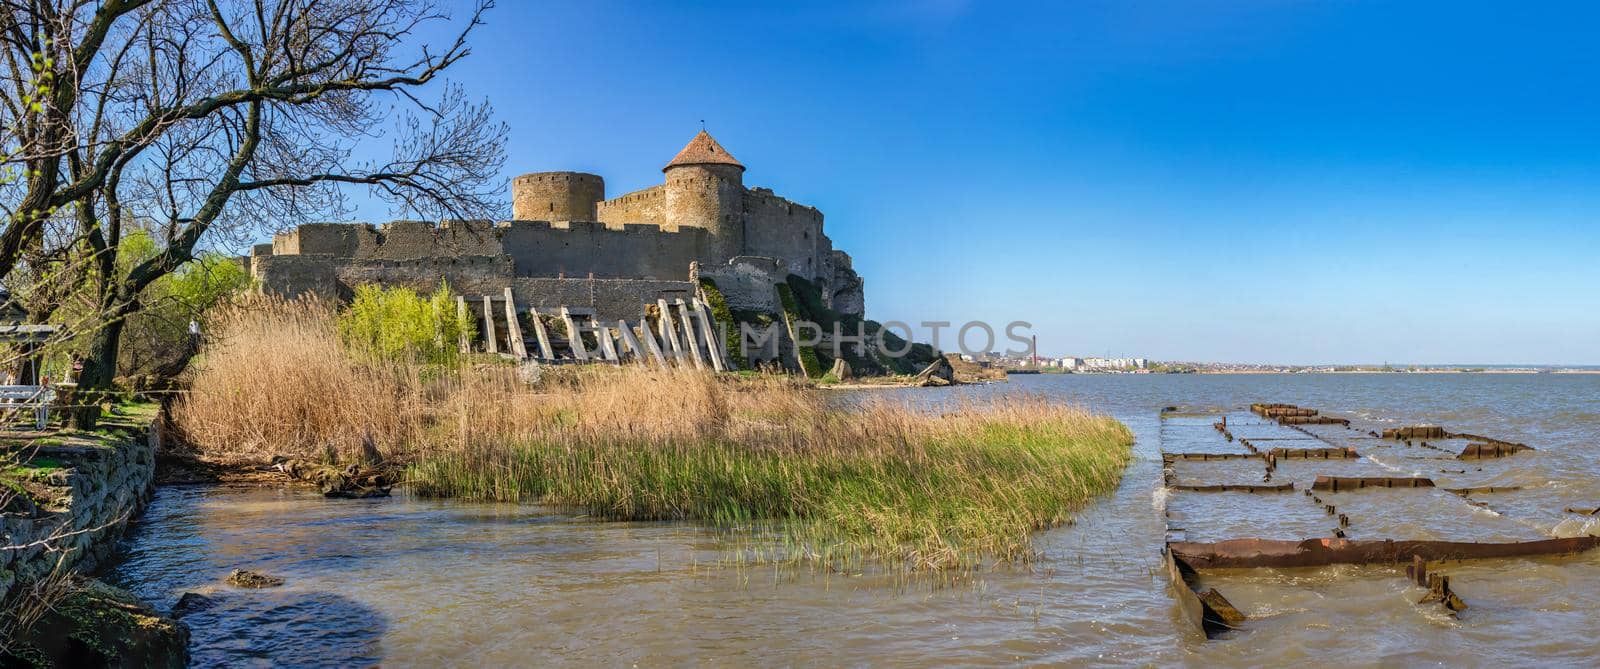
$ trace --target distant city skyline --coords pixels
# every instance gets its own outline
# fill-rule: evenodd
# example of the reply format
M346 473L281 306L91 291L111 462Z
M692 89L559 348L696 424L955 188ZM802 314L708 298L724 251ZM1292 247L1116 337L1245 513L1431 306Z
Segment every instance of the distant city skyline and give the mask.
M1588 4L1138 3L987 4L954 1L811 4L795 7L717 3L506 4L492 12L453 79L490 101L512 130L506 177L541 169L597 172L617 194L658 182L661 166L704 121L718 139L748 166L747 184L770 187L826 212L828 232L865 277L868 316L880 321L1032 321L1044 356L1115 354L1165 360L1299 364L1600 364L1600 123L1599 53L1589 36L1600 10ZM361 203L360 219L387 220L382 204Z

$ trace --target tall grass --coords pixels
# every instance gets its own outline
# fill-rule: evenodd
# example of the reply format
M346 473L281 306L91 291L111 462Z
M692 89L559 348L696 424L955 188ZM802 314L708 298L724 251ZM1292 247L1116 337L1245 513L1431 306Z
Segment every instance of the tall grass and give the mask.
M422 418L414 413L420 381L414 366L353 358L340 340L333 306L313 300L285 301L262 297L215 309L207 316L207 329L212 335L200 357L192 364L191 393L174 407L174 418L189 440L207 455L218 460L256 460L273 454L323 459L354 455L368 436L380 444L401 447L422 429Z
M1065 522L1089 499L1115 486L1130 456L1131 434L1117 422L1038 397L1006 397L933 410L878 399L843 408L798 380L775 376L747 377L636 367L571 367L548 371L537 385L529 385L508 365L460 366L423 373L415 366L339 355L331 313L302 306L280 305L229 319L196 375L193 396L178 411L179 422L205 448L234 456L288 451L320 453L330 440L349 453L349 434L368 434L410 463L408 479L419 493L482 500L536 502L577 509L602 519L684 519L729 529L773 524L798 556L829 561L848 556L876 558L915 568L970 566L982 560L1025 561L1032 557L1031 532ZM289 328L262 328L273 319L286 319ZM319 366L290 374L288 367Z

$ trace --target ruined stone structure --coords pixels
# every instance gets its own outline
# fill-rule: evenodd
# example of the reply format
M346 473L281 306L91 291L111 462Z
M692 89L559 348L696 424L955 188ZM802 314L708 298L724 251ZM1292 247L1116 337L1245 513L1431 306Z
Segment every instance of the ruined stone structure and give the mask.
M699 277L713 278L733 308L773 313L779 309L773 286L793 273L815 283L832 310L860 316L864 311L862 285L847 254L834 249L823 229L822 212L743 183L745 167L702 130L663 169L665 183L606 200L603 177L579 172L539 172L516 177L512 182L513 221L392 222L378 227L367 224L310 224L280 235L255 249L250 268L264 290L292 296L308 292L345 298L356 285L373 282L433 291L444 280L458 293L469 296L496 295L509 285L520 303L541 308L589 306L605 319L638 319L644 304L693 294Z

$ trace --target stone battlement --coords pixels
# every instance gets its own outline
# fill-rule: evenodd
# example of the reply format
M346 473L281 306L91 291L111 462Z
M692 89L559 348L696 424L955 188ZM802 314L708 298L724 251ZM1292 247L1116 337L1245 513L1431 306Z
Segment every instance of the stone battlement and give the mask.
M436 287L441 279L469 294L483 286L525 279L639 280L660 289L691 281L691 265L706 267L748 287L733 292L748 296L751 309L769 307L765 288L793 273L815 282L829 297L844 290L840 303L860 309L860 280L824 233L822 211L777 195L772 189L743 186L745 167L702 131L664 169L664 183L607 199L602 176L580 172L535 172L511 179L513 220L394 221L380 225L361 223L320 223L303 225L251 250L252 271L265 290L289 294L308 292L344 296L358 283L373 282ZM618 284L602 290L625 302L638 296L639 286ZM563 295L588 289L551 283L547 288ZM535 305L543 299L530 293L522 299ZM751 263L750 258L771 259L768 263Z

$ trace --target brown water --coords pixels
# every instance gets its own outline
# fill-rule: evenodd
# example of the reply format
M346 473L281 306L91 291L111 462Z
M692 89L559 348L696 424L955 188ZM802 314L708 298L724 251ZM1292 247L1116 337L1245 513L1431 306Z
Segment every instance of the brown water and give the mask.
M1484 532L1487 536L1572 536L1594 528L1560 508L1600 503L1600 375L1245 375L1237 376L1033 376L994 386L888 392L935 403L962 393L1037 392L1066 397L1124 420L1138 437L1135 460L1118 489L1081 514L1077 524L1037 535L1042 558L1031 569L988 573L952 587L769 567L730 568L728 545L690 524L596 522L535 507L411 499L344 501L275 489L164 488L128 540L112 579L165 608L187 591L207 595L210 605L187 614L197 666L346 666L1013 665L1017 664L1255 666L1310 660L1319 664L1592 665L1599 661L1591 612L1600 611L1600 554L1565 559L1507 560L1451 565L1452 586L1472 607L1458 620L1414 602L1420 594L1396 570L1373 567L1209 572L1204 577L1251 617L1243 631L1209 642L1186 626L1175 610L1158 554L1167 525L1159 455L1163 441L1199 445L1210 425L1159 420L1159 409L1173 404L1234 410L1257 401L1282 401L1394 424L1430 422L1540 448L1455 477L1474 485L1524 485L1528 494L1483 497L1490 507L1481 511L1456 498L1342 499L1337 503L1365 521L1352 531L1412 533ZM1202 511L1173 496L1172 515L1192 533L1325 536L1328 519L1285 504L1278 513L1213 496ZM257 569L287 578L282 588L242 592L220 584L233 568ZM1388 471L1454 467L1391 457L1376 449L1358 465Z

